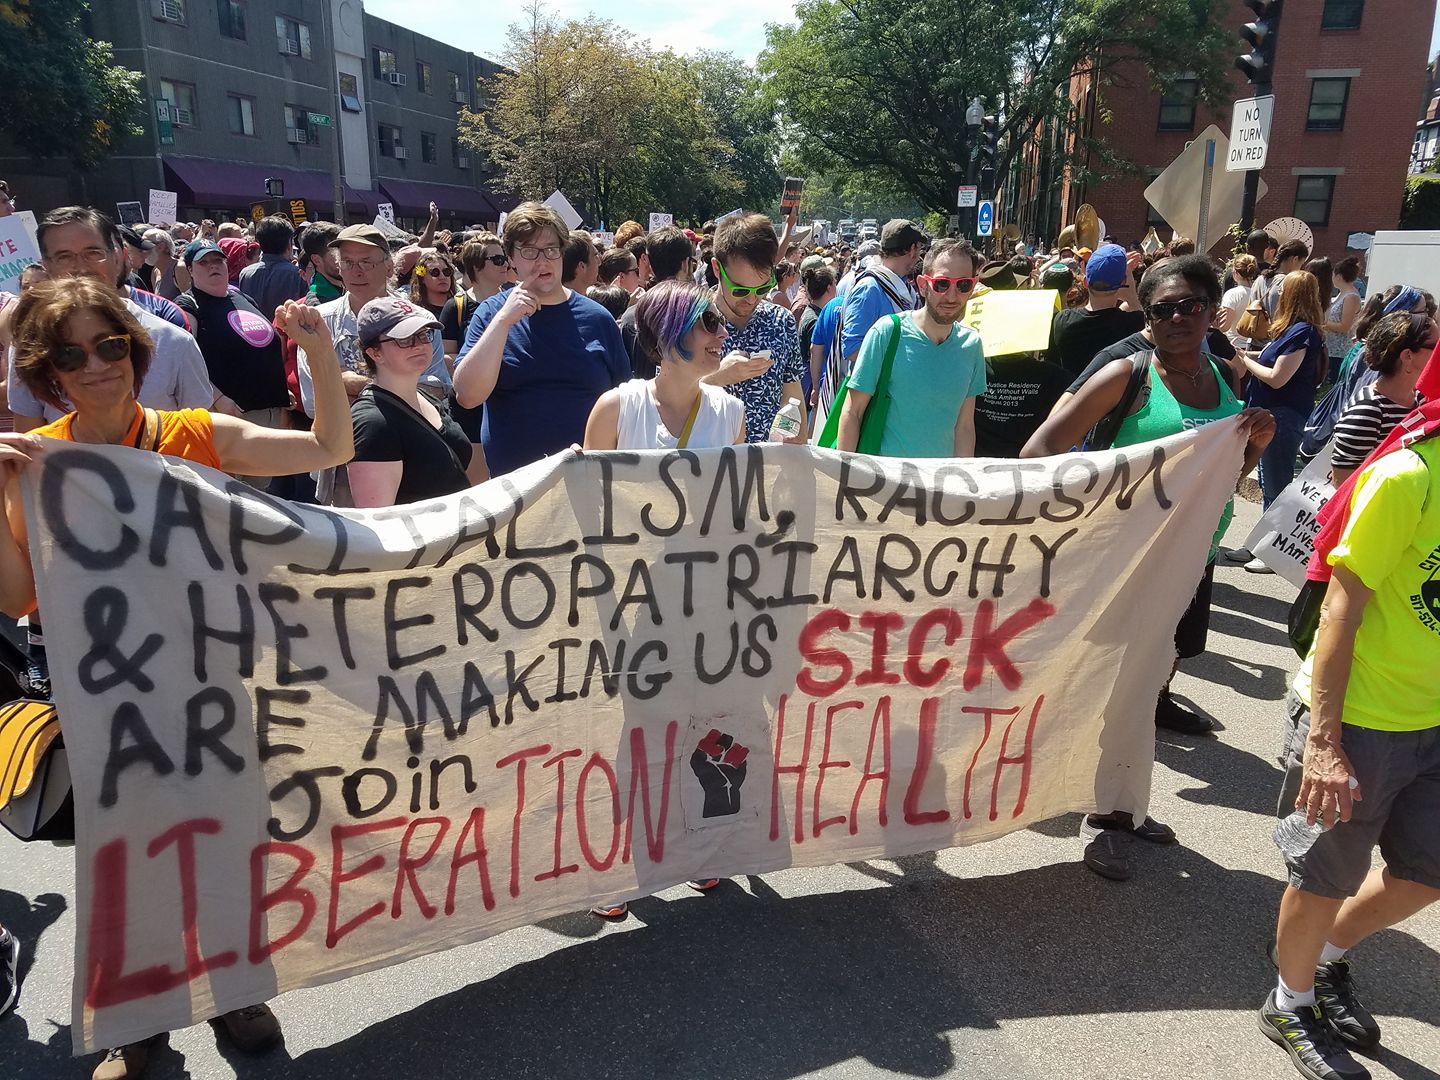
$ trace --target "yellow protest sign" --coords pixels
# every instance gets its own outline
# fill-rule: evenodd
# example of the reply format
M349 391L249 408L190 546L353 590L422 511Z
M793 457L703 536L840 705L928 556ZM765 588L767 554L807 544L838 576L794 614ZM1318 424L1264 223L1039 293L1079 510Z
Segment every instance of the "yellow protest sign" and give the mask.
M1059 293L1052 290L991 290L969 300L962 322L980 333L985 357L990 357L1046 349L1049 345L1051 322L1060 305Z

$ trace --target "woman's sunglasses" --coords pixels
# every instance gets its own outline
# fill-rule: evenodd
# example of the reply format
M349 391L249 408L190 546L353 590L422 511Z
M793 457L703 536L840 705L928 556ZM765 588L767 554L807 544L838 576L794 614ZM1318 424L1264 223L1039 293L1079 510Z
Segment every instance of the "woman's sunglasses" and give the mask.
M707 307L699 316L698 323L705 332L712 335L718 333L723 325L723 320L714 307Z
M52 364L57 371L64 373L72 373L80 370L86 366L88 359L92 355L105 362L112 363L128 358L131 350L131 337L127 334L117 334L99 339L90 349L74 345L61 346L52 356Z
M960 294L968 294L972 292L978 279L974 277L960 277L956 278L921 274L917 279L925 284L934 292L941 295L947 294L953 285Z
M1177 314L1187 317L1195 316L1209 309L1211 302L1207 297L1190 297L1170 302L1156 302L1146 306L1144 310L1147 318L1156 322L1170 321Z
M729 278L723 263L720 263L717 258L716 262L719 267L721 277L727 290L731 296L737 299L743 299L753 296L766 294L776 286L776 280L773 271L768 281L762 285L753 287L738 286Z

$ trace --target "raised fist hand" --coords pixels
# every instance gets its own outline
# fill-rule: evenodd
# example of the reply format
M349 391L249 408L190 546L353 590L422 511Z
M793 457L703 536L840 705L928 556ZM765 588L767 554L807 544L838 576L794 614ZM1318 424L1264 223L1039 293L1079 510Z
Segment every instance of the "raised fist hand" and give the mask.
M690 764L704 792L703 818L707 818L737 814L740 808L740 790L746 777L748 748L735 742L731 736L712 728L691 755Z

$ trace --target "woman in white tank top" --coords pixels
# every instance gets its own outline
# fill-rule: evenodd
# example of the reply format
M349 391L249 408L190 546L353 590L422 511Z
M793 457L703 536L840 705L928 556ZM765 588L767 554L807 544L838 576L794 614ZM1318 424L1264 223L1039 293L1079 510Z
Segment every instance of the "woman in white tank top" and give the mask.
M668 282L647 291L636 306L637 346L662 360L653 380L632 379L600 396L587 422L584 444L586 450L696 449L720 447L745 442L744 403L721 388L700 381L720 367L726 335L725 322L714 306L712 291L692 284Z

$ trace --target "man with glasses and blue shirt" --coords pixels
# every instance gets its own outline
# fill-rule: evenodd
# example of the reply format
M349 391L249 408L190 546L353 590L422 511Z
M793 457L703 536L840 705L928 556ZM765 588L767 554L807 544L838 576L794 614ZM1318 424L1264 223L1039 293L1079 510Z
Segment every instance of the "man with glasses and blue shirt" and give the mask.
M769 441L772 422L786 400L799 401L804 432L805 397L801 383L805 362L801 355L797 322L789 310L763 299L776 285L774 269L780 246L771 220L762 213L747 213L728 218L716 228L711 266L718 281L717 305L728 326L727 352L719 369L702 380L722 387L745 403L747 443ZM802 435L786 441L804 441Z
M481 436L490 475L504 474L583 441L586 423L599 395L631 378L631 364L615 319L601 305L562 284L562 256L570 231L556 212L539 202L524 202L507 216L502 247L520 283L480 303L471 318L454 373L454 396L459 405L470 410L485 405Z

